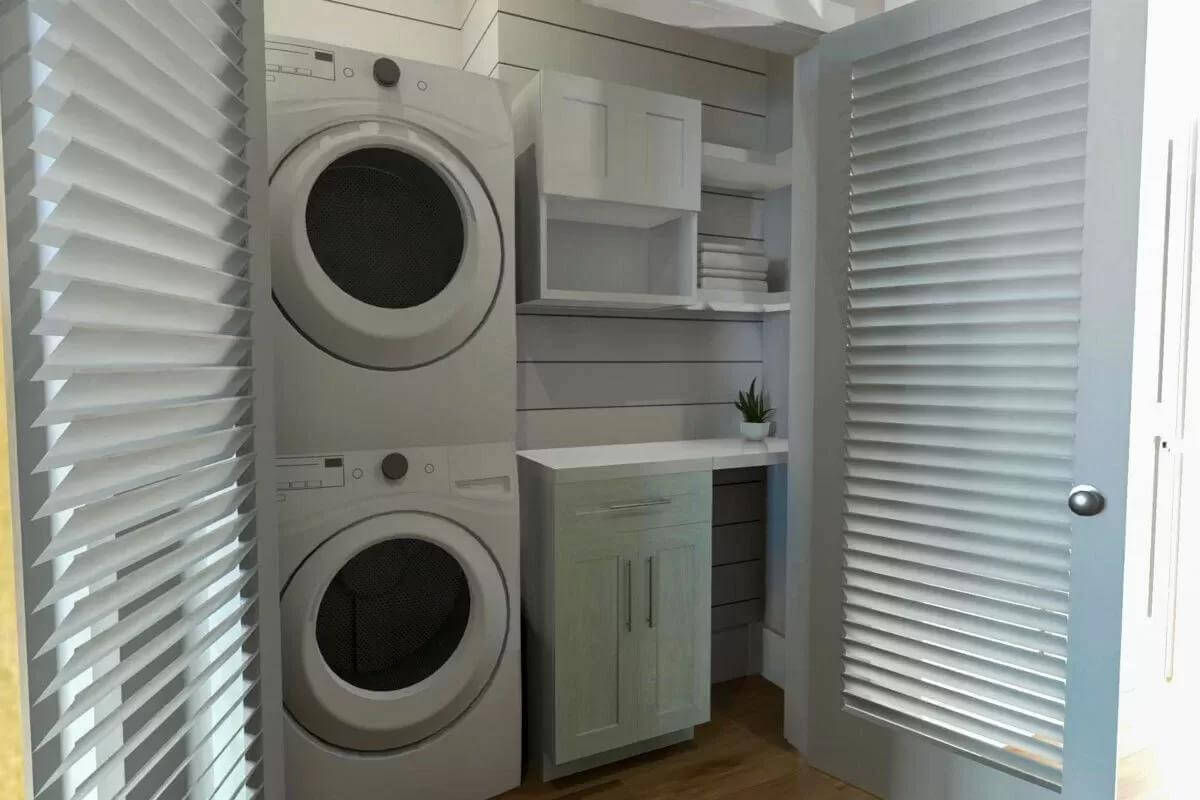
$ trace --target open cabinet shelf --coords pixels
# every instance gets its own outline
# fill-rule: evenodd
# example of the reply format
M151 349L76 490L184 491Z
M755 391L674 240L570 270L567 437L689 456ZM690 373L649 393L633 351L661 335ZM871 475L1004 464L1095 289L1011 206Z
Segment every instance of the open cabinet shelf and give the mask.
M790 311L790 295L789 291L765 292L753 292L707 289L697 289L697 301L688 308L692 310L702 310L732 313L753 313L758 314Z
M702 184L707 187L760 194L764 194L792 185L791 149L775 154L706 142L702 146Z

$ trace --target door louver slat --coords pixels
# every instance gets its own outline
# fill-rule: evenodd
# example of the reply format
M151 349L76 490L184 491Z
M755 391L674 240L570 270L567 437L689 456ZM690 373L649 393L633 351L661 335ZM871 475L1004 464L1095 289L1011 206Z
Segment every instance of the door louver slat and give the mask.
M846 406L843 538L843 702L847 709L883 724L910 731L1048 787L1061 785L1071 541L1063 495L1069 485L1074 436L1090 31L1088 2L1071 0L1034 5L857 62L852 69L849 264L846 316Z
M262 268L251 243L251 198L263 173L252 170L251 141L261 137L261 88L250 86L250 71L261 77L261 11L256 3L250 25L239 0L30 0L20 11L26 36L19 60L35 66L23 71L5 69L5 113L21 108L23 146L11 151L6 127L5 163L20 166L7 185L14 286L26 294L18 336L31 343L17 369L41 400L20 408L22 480L32 493L23 498L28 571L36 588L27 595L34 800L120 800L124 798L252 798L264 793L260 599L264 590L259 535L261 466L254 320L256 279ZM7 91L15 74L20 97Z

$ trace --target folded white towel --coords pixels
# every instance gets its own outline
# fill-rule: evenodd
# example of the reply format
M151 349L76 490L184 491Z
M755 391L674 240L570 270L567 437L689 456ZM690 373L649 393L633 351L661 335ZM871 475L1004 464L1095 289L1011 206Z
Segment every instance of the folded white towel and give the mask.
M700 279L700 287L708 289L767 292L767 281L762 281L704 277Z
M766 252L764 244L761 240L745 239L727 239L707 238L702 236L699 241L699 251L704 252L719 252L758 255L762 255Z
M748 270L730 270L701 268L698 273L702 277L739 279L748 280L761 281L765 281L765 273Z
M768 261L765 256L716 252L708 252L702 251L699 255L700 264L701 268L718 269L729 269L758 272L765 275L768 268Z

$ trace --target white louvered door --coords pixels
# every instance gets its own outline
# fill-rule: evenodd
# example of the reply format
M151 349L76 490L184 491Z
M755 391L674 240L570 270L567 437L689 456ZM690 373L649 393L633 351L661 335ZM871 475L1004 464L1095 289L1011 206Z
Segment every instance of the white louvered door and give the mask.
M257 486L270 481L273 419L260 397L270 397L267 344L255 312L270 299L264 236L265 134L261 3L254 0L34 0L0 5L0 111L7 252L6 330L17 530L31 799L62 800L282 798L276 564L272 491L262 503Z
M1147 0L926 0L830 36L820 44L815 446L808 754L815 764L889 799L1022 800L1063 796L1075 800L1103 800L1114 797L1135 286L1138 258ZM1104 512L1087 518L1071 514L1066 499L1075 484L1095 484L1108 499Z

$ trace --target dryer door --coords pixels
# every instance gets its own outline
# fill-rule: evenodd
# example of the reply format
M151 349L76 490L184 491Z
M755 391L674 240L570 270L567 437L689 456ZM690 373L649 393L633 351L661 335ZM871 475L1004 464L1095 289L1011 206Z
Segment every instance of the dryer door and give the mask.
M371 120L342 123L309 137L287 155L271 179L271 237L273 292L282 312L304 337L333 356L363 367L390 370L415 368L438 360L462 346L484 322L496 299L504 266L501 226L490 196L474 170L458 152L428 130L396 121Z
M414 744L450 726L480 695L496 671L508 636L509 600L505 583L494 557L470 531L444 518L406 510L367 518L335 533L302 562L285 587L281 602L285 705L296 721L318 739L342 749L367 752L388 751Z

